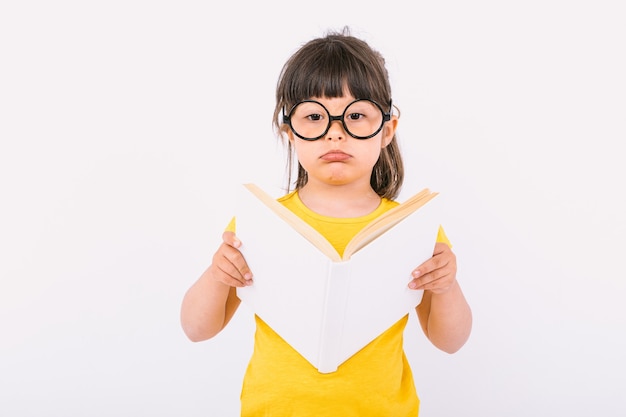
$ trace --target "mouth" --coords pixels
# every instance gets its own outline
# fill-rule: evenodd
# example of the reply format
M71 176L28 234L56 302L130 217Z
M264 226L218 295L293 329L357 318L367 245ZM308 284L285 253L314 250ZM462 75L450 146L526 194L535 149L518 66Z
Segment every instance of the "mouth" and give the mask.
M348 154L344 152L338 150L334 150L326 153L321 156L320 159L331 162L337 162L344 161L351 158L351 155Z

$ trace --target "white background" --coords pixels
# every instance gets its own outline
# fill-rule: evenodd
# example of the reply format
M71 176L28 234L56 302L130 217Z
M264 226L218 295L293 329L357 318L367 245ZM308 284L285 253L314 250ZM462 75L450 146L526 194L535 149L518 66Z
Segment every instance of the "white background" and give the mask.
M446 196L445 226L459 259L458 277L472 306L476 323L467 346L453 356L435 350L412 320L405 340L422 403L421 416L625 416L623 392L626 387L623 332L626 327L624 255L624 141L626 137L625 16L619 1L532 1L344 2L154 2L129 0L100 2L2 2L0 16L0 416L236 416L241 380L251 349L253 327L249 311L243 306L227 329L213 340L195 344L184 338L178 318L183 293L209 264L233 209L233 191L241 182L255 181L277 195L283 183L283 153L271 127L275 82L284 61L305 41L346 25L386 56L397 105L402 109L399 137L408 169L402 198L426 186Z

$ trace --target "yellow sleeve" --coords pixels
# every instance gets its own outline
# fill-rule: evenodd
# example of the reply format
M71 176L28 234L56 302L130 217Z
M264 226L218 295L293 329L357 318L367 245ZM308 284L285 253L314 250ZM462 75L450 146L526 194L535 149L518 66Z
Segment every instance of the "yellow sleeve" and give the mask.
M234 216L230 221L228 225L225 230L225 231L229 231L234 232L236 231L236 219Z
M439 243L444 243L450 247L451 249L452 247L452 245L447 236L442 226L440 226L438 232L437 239L435 240Z

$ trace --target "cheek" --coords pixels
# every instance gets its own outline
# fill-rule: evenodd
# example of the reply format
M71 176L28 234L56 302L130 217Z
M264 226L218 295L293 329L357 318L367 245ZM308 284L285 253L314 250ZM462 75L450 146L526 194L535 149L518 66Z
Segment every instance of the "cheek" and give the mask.
M296 158L301 162L305 162L311 159L315 153L315 146L316 142L308 142L300 140L292 142L293 148L294 149Z
M360 152L360 158L363 162L363 163L369 167L373 167L379 159L382 149L380 143L376 143Z

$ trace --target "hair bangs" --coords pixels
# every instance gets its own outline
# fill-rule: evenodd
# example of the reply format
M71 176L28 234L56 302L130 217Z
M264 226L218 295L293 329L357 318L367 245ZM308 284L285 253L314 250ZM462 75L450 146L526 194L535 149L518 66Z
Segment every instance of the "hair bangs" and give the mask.
M284 92L285 102L294 105L300 101L316 97L336 98L344 96L347 90L353 97L375 99L372 95L372 78L363 64L352 55L347 54L343 46L330 44L325 46L325 54L311 54L311 61L305 58L299 68L293 68L289 84Z

